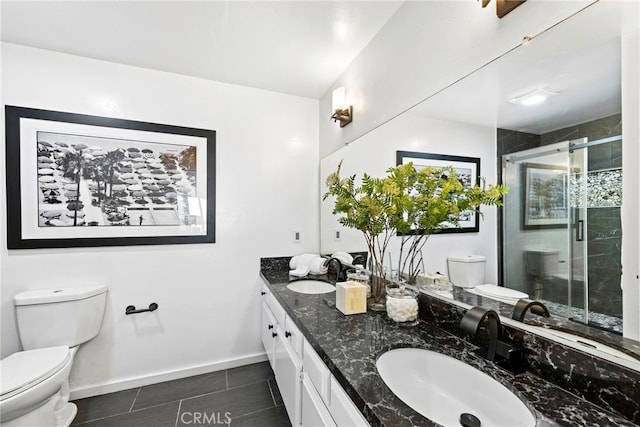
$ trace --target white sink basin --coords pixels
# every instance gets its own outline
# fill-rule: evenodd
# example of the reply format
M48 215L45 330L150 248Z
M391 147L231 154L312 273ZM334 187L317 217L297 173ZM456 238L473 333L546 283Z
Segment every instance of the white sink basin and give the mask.
M535 417L519 398L501 384L489 376L467 364L451 357L424 349L402 348L388 351L379 357L376 364L377 369L383 380L395 395L414 410L435 422L445 426L460 426L460 416L465 413L473 415L480 421L482 426L501 427L509 427L518 426L522 427L535 426Z
M304 294L322 294L331 292L335 291L335 287L328 283L322 281L312 280L300 280L293 282L289 283L286 287L292 291Z

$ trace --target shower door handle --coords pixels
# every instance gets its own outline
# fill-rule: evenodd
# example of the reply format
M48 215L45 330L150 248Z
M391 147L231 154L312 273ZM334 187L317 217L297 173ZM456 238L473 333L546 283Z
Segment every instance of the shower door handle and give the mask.
M584 240L584 220L578 220L576 224L576 241L580 242Z

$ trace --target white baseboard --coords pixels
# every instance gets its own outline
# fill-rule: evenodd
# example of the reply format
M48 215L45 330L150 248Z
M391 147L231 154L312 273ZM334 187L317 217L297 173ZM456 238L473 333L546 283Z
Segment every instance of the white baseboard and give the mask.
M140 377L130 378L72 389L70 393L70 400L75 400L129 389L157 383L167 381L233 368L260 362L267 360L266 352L233 359L227 360L201 365L153 374Z

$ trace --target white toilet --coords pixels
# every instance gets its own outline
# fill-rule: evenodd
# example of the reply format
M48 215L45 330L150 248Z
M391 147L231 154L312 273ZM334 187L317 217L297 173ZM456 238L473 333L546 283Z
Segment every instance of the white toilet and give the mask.
M449 279L455 286L463 288L469 292L501 301L512 304L523 298L529 298L528 294L517 290L491 284L485 284L485 275L486 257L479 255L467 255L469 256L455 257L451 256L447 258Z
M456 286L464 288L472 288L484 284L486 257L479 255L469 255L467 256L449 256L447 259L447 267L450 281Z
M531 276L542 278L549 278L558 273L559 259L559 250L553 249L531 249L525 251L525 259L526 273Z
M94 338L100 331L105 308L107 288L103 285L78 288L64 288L51 290L28 291L15 295L14 300L19 336L24 350L13 354L0 361L0 426L5 427L69 427L77 412L76 406L68 401L69 397L68 381L74 357L79 345Z

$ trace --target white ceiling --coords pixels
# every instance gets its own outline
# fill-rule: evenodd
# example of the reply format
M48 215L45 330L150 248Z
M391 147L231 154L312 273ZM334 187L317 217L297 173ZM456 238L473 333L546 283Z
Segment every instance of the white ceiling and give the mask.
M411 110L412 114L485 126L541 134L573 125L616 114L621 112L621 34L638 28L637 4L629 2L610 2L597 9L588 9L539 35L530 42L517 48L440 92ZM540 88L559 93L542 104L528 107L511 103L511 98L523 95Z
M402 0L371 1L86 1L1 1L1 37L2 41L92 58L313 98L321 98L345 69L402 4Z

